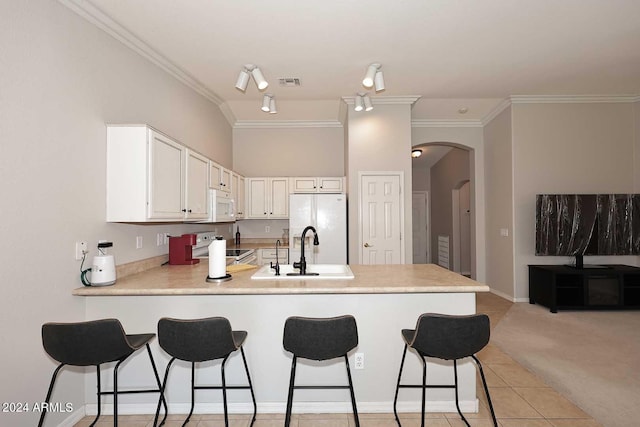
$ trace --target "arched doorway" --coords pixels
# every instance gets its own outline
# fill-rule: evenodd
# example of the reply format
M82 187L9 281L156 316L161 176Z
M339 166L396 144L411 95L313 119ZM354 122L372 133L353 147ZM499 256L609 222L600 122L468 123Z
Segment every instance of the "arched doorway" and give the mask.
M476 278L475 270L476 260L475 211L473 207L475 199L474 174L473 162L475 158L473 149L459 144L448 142L430 142L411 147L422 150L422 156L412 161L412 184L414 194L424 194L427 199L426 226L424 233L428 243L429 262L443 264L440 252L446 251L447 268ZM414 240L423 230L413 230ZM414 217L414 225L418 222Z

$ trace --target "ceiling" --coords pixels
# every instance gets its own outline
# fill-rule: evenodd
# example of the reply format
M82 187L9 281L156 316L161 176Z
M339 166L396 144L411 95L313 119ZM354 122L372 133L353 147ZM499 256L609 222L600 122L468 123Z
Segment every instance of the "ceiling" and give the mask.
M640 95L640 1L636 0L343 0L239 0L223 1L201 0L59 0L118 37L228 109L237 120L337 120L342 98L366 91L361 82L368 64L381 62L387 89L377 94L370 91L375 105L376 97L420 96L412 111L413 119L436 120L481 120L502 101L512 95ZM258 64L270 85L265 92L274 94L278 103L278 114L270 115L259 110L262 94L251 81L244 93L233 87L243 64ZM300 78L301 87L280 87L278 78Z

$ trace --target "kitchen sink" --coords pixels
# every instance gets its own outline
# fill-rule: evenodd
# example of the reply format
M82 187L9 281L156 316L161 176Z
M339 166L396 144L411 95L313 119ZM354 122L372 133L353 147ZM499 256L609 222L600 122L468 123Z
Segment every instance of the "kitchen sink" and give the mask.
M280 276L275 276L275 270L268 265L263 266L255 273L251 277L251 279L258 280L336 280L353 279L355 276L348 265L332 264L307 264L307 274L312 273L317 273L317 275L302 275L288 276L287 273L299 273L299 269L294 269L292 264L282 264L280 267Z

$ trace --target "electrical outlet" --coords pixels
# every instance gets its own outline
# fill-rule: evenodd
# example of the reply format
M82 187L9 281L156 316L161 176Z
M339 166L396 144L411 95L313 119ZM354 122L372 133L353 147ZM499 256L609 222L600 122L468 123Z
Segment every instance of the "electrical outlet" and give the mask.
M88 253L87 242L82 241L78 241L75 245L75 259L78 260L82 260L83 256L87 253Z
M141 249L143 246L143 237L141 236L136 236L136 249Z
M163 243L164 245L168 245L169 243L169 237L170 237L169 233L165 232L164 234L163 232Z
M270 233L270 231L271 227L268 225L266 226L265 227L265 233Z
M157 233L156 238L156 246L161 246L163 243L163 234L161 233Z
M354 369L364 369L364 353L355 353L354 360Z

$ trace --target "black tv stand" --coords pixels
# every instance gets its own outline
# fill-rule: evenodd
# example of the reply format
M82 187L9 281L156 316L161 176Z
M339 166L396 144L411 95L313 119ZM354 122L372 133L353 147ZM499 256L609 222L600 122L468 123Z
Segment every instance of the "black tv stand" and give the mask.
M595 268L560 265L529 265L529 303L538 304L548 307L552 313L565 309L573 310L582 309L640 309L640 268L631 266L614 264L608 264Z

